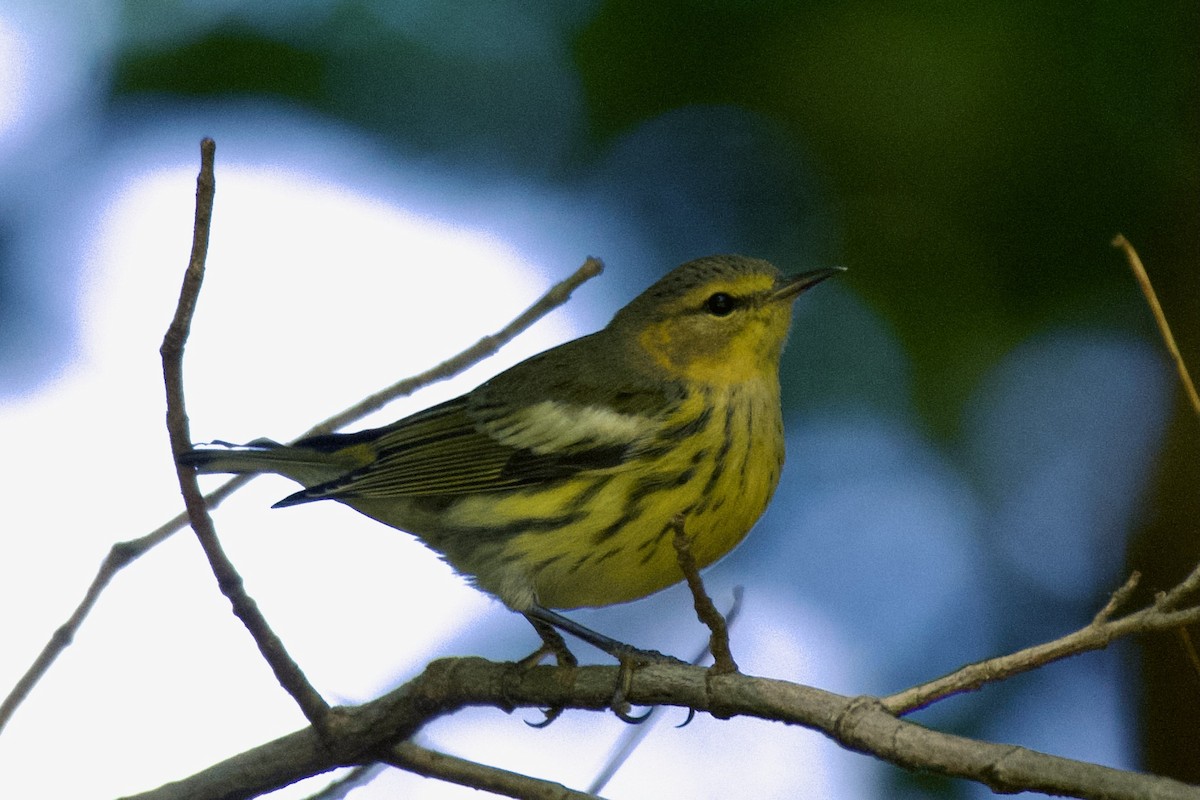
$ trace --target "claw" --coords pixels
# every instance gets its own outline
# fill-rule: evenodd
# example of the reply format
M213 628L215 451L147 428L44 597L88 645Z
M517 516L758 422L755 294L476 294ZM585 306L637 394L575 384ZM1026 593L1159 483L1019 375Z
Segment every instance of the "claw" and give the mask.
M516 668L521 671L529 670L536 666L547 656L553 656L559 668L570 670L576 667L579 662L566 645L561 635L550 625L526 614L527 618L537 631L543 642L540 647L528 656L516 663ZM547 727L562 715L565 707L555 706L542 711L544 719L538 722L525 721L531 728L540 729Z
M541 711L544 715L544 719L536 723L525 720L525 724L535 729L542 729L547 727L562 715L564 709L561 705Z
M677 730L685 727L691 723L694 719L696 715L695 709L689 707L687 716L685 720L681 723L675 726Z
M650 707L644 714L638 715L631 714L624 709L629 707L627 703L622 707L612 706L612 710L615 716L622 721L628 724L635 725L639 725L647 721L655 711L654 707Z
M626 698L632 682L633 671L643 663L636 657L626 654L620 658L617 684L610 705L611 710L620 719L628 724L635 725L645 722L654 713L654 708L650 707L644 715L633 715L629 713L630 705Z

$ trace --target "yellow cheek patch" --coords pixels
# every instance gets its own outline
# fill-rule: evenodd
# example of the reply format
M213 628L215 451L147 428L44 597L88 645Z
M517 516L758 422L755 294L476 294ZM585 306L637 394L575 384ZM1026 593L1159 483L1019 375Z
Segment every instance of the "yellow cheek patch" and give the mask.
M711 385L725 385L747 381L768 372L772 372L790 322L790 305L768 305L761 307L735 311L729 318L675 317L666 319L646 327L639 337L640 344L659 366L674 376Z

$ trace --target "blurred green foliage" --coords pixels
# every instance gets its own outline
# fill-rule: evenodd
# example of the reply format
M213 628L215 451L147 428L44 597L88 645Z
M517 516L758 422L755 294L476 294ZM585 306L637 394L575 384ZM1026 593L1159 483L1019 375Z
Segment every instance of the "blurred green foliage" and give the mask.
M1197 145L1197 7L1190 3L1000 3L758 2L745 4L613 1L606 3L575 45L596 134L612 135L671 107L689 103L730 103L752 108L785 125L812 158L842 225L839 260L852 268L847 279L897 328L917 365L918 406L936 430L952 432L962 400L991 360L1037 328L1059 321L1146 326L1144 308L1109 240L1119 230L1146 247L1154 234L1175 226L1178 245L1196 242L1200 155Z
M240 28L212 30L199 39L185 42L176 48L129 54L123 59L116 77L114 89L117 93L140 92L198 96L212 95L216 86L221 96L242 94L284 97L315 107L329 105L324 88L324 60L321 55L287 43L269 40Z

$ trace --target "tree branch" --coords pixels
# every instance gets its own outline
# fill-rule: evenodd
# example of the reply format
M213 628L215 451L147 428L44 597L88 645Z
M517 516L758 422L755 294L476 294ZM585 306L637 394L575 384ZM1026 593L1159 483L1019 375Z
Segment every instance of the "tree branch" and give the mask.
M677 705L721 716L747 716L803 726L821 732L848 749L873 754L901 767L978 781L999 792L1034 791L1084 798L1112 800L1198 800L1200 789L1174 780L1071 760L1012 746L974 740L929 729L893 716L877 698L849 697L788 682L739 674L712 675L708 669L687 665L655 664L634 671L628 690L628 700L639 705ZM491 706L498 709L556 707L602 711L609 707L620 668L594 665L572 669L569 681L559 667L544 666L526 670L477 658L458 658L433 661L419 677L375 701L343 710L335 738L340 758L310 727L245 752L183 780L140 795L130 800L192 800L249 798L335 768L364 762L394 742L404 741L430 721L468 706Z
M421 388L454 376L494 354L503 346L551 311L567 302L575 290L585 282L601 274L604 265L599 259L589 256L574 273L555 285L517 317L495 334L485 336L460 353L422 373L399 381L367 397L306 431L299 438L334 431L375 411L394 400L411 394Z

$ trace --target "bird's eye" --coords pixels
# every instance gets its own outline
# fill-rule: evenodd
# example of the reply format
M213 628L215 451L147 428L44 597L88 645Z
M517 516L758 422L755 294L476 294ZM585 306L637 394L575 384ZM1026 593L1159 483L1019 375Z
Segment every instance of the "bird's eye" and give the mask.
M736 299L728 293L718 292L710 296L705 302L704 307L712 315L720 317L726 316L732 312L736 306Z

